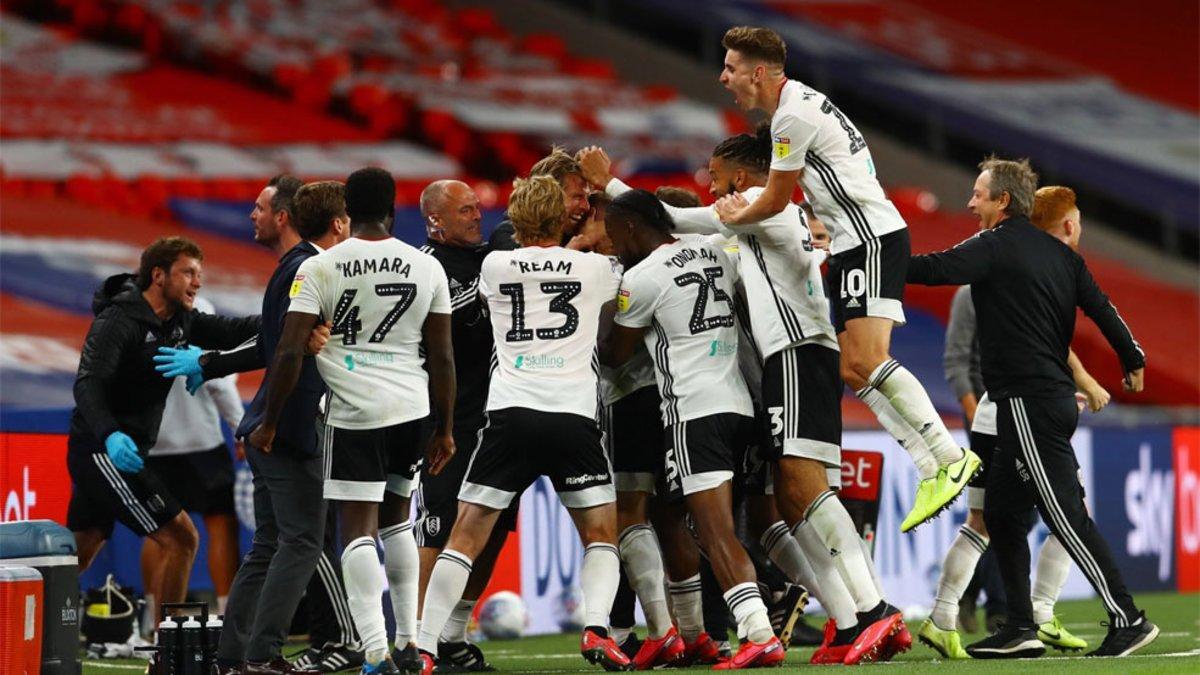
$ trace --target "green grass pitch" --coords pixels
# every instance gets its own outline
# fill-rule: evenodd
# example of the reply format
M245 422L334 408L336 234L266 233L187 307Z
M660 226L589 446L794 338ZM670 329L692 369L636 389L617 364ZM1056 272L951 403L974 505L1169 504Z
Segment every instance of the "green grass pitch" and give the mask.
M1090 659L1062 655L1052 650L1038 660L1002 661L958 661L948 664L938 662L933 651L915 641L917 623L910 623L909 628L914 633L914 648L891 663L866 666L891 671L920 672L950 668L956 671L986 673L1050 672L1125 673L1200 673L1200 594L1157 593L1135 595L1139 604L1160 628L1161 634L1154 643L1132 657L1123 659ZM598 668L586 664L579 655L577 637L573 635L555 635L481 643L487 657L503 673L564 673L603 672ZM1070 630L1096 647L1103 638L1104 630L1098 623L1105 617L1098 600L1060 602L1059 615ZM144 670L145 662L113 660L109 661L84 661L83 675L111 675ZM785 671L807 666L812 649L790 649ZM981 636L964 635L967 643ZM297 645L289 649L289 653L301 650Z

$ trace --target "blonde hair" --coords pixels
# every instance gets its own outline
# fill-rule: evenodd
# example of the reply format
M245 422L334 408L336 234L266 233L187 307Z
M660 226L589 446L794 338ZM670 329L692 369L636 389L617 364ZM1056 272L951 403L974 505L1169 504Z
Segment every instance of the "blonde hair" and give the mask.
M1036 227L1047 232L1055 232L1070 213L1077 209L1075 193L1072 189L1064 186L1045 186L1035 191L1032 211L1030 219Z
M533 175L526 179L515 179L508 203L507 211L514 228L515 238L520 244L551 239L556 241L560 238L566 214L562 188L551 175Z
M550 154L535 163L530 170L530 176L548 175L554 178L561 186L565 186L565 182L568 175L576 175L582 177L582 169L576 159L568 153L563 147L555 145L551 149Z

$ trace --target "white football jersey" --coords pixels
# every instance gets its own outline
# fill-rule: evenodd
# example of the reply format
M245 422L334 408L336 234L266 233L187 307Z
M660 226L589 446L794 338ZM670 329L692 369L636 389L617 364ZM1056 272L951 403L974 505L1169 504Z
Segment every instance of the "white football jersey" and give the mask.
M479 280L479 291L488 304L496 351L486 410L520 407L541 411L571 413L595 419L599 410L597 338L601 306L615 298L621 276L610 260L603 255L556 247L525 247L510 251L494 251L485 258Z
M799 181L808 201L831 234L831 255L852 249L888 233L905 228L906 224L879 184L873 160L864 138L851 121L823 94L795 80L788 80L782 88L779 105L772 119L771 130L773 148L771 169L783 171L802 170Z
M337 429L378 429L425 417L429 412L428 378L420 351L424 324L429 313L451 314L447 277L438 260L395 238L373 241L353 238L302 262L292 286L290 312L316 314L332 322L331 339L316 358L319 371L330 391L327 406L327 423Z
M740 279L745 291L752 334L763 363L771 356L791 346L815 343L834 349L838 348L820 268L824 253L813 248L811 233L802 209L789 203L782 212L757 223L733 226L722 225L711 207L678 208L664 205L674 221L678 232L730 236L737 237L736 252ZM613 196L630 189L615 178L606 189ZM749 187L742 194L748 202L753 202L765 188Z
M663 422L667 425L720 413L753 415L752 403L738 365L738 332L735 324L734 289L736 269L721 247L703 237L685 235L675 242L661 246L625 273L618 296L618 310L615 320L621 326L648 329L645 336L646 345L655 363L662 402Z

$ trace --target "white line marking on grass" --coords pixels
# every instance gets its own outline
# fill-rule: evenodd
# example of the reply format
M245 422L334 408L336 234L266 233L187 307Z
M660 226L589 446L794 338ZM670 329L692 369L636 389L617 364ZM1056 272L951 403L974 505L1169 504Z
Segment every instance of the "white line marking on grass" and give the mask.
M136 670L146 672L147 665L119 664L104 663L100 661L90 660L83 660L83 668L89 668L93 667L98 668L126 670Z

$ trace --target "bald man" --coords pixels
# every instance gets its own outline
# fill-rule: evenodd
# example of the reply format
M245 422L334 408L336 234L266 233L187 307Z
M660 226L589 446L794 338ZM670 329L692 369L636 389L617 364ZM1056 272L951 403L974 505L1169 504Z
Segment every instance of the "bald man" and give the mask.
M460 449L439 475L431 476L423 473L415 495L419 515L414 530L420 558L419 607L423 605L426 588L436 559L447 542L451 527L457 518L458 496L476 441L477 432L483 426L492 348L491 325L478 298L477 288L481 265L489 250L483 243L479 200L470 186L458 180L438 180L426 187L419 200L428 238L423 250L441 263L448 277L452 308L452 333L457 381L454 430L456 444ZM454 609L439 642L438 657L441 664L451 663L469 670L490 669L478 647L466 641L466 628L477 600L488 582L498 553L507 536L516 526L516 506L503 514L484 553L476 560L465 593Z

